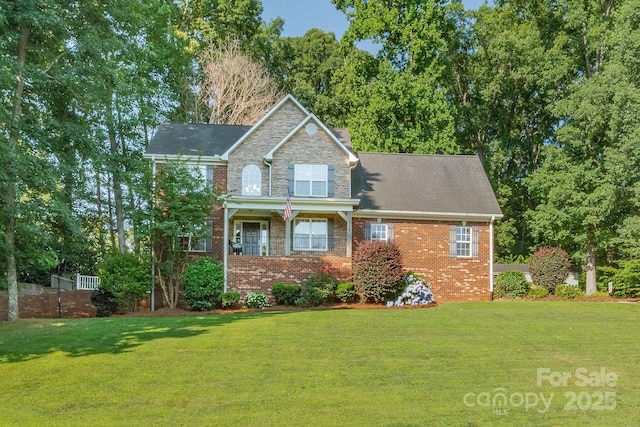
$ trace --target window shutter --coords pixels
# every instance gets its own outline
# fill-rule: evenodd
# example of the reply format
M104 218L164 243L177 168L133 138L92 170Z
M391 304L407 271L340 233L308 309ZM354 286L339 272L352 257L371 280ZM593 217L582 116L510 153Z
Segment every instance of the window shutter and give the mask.
M327 189L328 197L334 197L335 193L334 186L334 181L335 169L334 165L328 165L328 178Z
M456 227L457 226L453 225L450 228L450 256L452 257L456 257L457 255L456 240Z
M370 241L371 239L371 223L367 222L365 224L364 238L366 241Z
M294 195L294 184L295 172L295 168L294 164L289 164L288 167L288 194L289 196Z
M335 244L334 231L334 223L332 219L328 219L327 222L327 235L328 243L327 247L328 251L333 251L334 249Z
M211 189L213 188L214 178L214 166L212 165L207 165L206 174L206 179L207 187Z
M478 253L479 243L479 230L477 226L473 226L475 227L472 227L472 257L476 258L480 255Z
M394 233L394 224L387 224L387 241L394 241L395 236Z
M212 250L212 240L213 236L212 229L213 221L211 220L207 220L207 227L206 248L206 252L211 252Z

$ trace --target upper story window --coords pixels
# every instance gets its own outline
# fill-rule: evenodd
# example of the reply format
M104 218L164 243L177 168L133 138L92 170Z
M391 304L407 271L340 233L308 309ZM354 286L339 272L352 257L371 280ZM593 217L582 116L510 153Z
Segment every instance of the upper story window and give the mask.
M242 176L242 196L257 196L261 195L261 173L260 168L255 165L248 165L243 169Z
M187 170L194 179L200 182L202 188L211 188L213 184L213 166L209 165L190 164L186 164L185 166Z
M451 226L450 256L454 257L478 257L478 227L472 227L462 225L464 226Z
M299 196L328 197L328 182L329 174L327 165L302 165L299 164L295 165L294 182L294 195Z

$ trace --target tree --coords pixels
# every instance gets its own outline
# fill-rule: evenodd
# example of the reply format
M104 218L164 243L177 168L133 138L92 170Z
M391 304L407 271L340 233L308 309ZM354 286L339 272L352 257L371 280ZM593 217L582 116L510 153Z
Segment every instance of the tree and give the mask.
M210 49L203 54L201 61L204 72L204 80L201 85L198 95L202 104L208 107L210 111L208 122L220 124L251 125L255 124L281 97L275 81L269 74L264 66L240 51L235 44L226 44L219 47Z
M206 236L208 227L207 222L216 199L216 191L208 185L203 185L204 178L200 174L199 169L193 170L178 160L161 165L155 177L154 188L154 200L150 209L151 224L150 229L155 278L163 291L163 300L168 307L175 308L180 294L182 277L186 267L192 239Z
M345 13L351 23L341 42L348 44L361 40L370 40L381 45L374 67L366 67L374 73L365 80L353 72L359 68L347 63L343 75L347 82L345 86L355 90L339 92L350 107L347 123L352 133L353 145L356 150L428 153L456 153L460 150L454 138L454 111L448 100L446 80L450 74L451 65L448 56L456 39L456 22L462 9L461 2L454 0L450 5L439 2L415 1L410 2L395 0L384 2L371 2L364 0L332 0L338 9ZM360 84L349 83L349 79Z

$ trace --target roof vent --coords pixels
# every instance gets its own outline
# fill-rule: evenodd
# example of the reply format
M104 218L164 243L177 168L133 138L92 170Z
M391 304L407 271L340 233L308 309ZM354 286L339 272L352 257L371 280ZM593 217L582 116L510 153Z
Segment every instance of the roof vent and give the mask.
M305 129L309 136L310 135L314 135L317 131L317 126L313 123L308 123L305 127Z

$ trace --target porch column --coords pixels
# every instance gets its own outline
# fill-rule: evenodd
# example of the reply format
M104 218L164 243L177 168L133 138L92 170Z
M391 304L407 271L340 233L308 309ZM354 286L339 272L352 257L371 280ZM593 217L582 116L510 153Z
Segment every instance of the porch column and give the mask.
M346 242L346 256L351 258L352 254L352 211L347 212L337 211L338 215L342 217L345 221L347 225Z
M285 256L290 256L291 254L291 224L293 219L298 215L300 211L293 211L291 215L285 223Z

